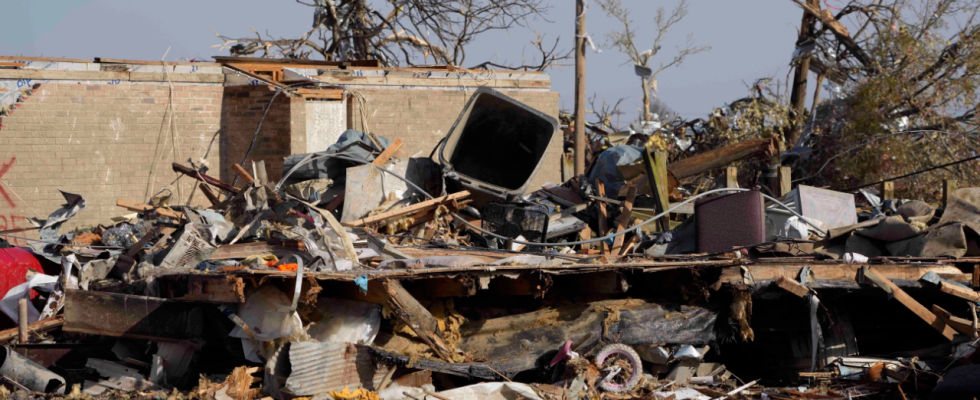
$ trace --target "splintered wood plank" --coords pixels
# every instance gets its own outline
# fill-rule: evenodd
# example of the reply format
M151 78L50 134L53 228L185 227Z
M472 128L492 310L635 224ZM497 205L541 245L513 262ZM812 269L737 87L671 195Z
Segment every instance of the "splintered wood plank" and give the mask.
M977 333L972 326L972 321L969 321L963 318L957 317L939 306L934 304L932 307L932 312L947 324L963 334L973 338L977 337Z
M920 304L900 288L893 283L886 277L880 274L873 267L864 267L864 274L873 276L889 288L893 294L895 299L899 301L920 318L933 327L949 340L953 340L956 332L953 328L949 326L940 318Z
M462 200L471 194L467 191L460 192L429 200L409 206L378 214L343 224L346 226L353 227L358 227L363 226L393 218L402 216L430 209L435 209L438 205L456 200Z
M255 180L241 165L236 163L232 165L232 168L236 174L244 180L247 184L251 184Z
M678 179L683 179L707 171L727 166L737 161L755 157L768 158L777 151L774 139L756 139L754 140L747 140L696 155L670 164L667 169Z
M445 343L437 321L427 309L423 306L396 280L385 280L383 284L389 297L388 305L397 317L407 325L418 335L420 339L432 348L434 352L446 361L452 363L452 354L449 348Z
M802 285L793 280L789 279L785 277L781 277L776 280L776 285L785 290L797 296L802 298L806 296L809 292L809 288Z
M632 211L633 203L635 200L637 192L637 188L631 185L628 189L626 200L623 202L622 209L622 213L617 224L617 233L623 231L629 227L629 223L632 215ZM619 254L623 246L626 234L615 237L612 252L615 254Z
M45 332L59 328L64 325L64 316L57 316L29 324L27 327L28 332L33 332L38 333ZM0 331L0 342L6 342L18 336L19 327L16 327Z
M939 288L942 292L974 302L980 302L980 294L972 290L963 287L958 285L952 284L945 282L940 282Z

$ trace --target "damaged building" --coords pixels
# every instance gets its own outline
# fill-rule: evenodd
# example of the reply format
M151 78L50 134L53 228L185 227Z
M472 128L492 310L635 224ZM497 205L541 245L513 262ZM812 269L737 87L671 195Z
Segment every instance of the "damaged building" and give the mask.
M897 199L886 190L853 193L793 184L782 168L769 192L738 187L736 161L779 159L779 147L772 138L748 140L669 163L664 153L643 146L611 145L607 132L593 132L589 173L573 176L564 168L567 128L558 119L558 96L542 73L457 70L453 67L387 68L371 61L323 62L216 56L214 64L4 57L0 77L3 116L0 122L0 217L4 351L0 364L6 394L162 398L171 394L200 399L589 399L852 398L867 396L939 396L969 393L978 371L976 303L980 300L980 189L948 185L941 199ZM710 188L691 185L689 180L718 168L735 175Z

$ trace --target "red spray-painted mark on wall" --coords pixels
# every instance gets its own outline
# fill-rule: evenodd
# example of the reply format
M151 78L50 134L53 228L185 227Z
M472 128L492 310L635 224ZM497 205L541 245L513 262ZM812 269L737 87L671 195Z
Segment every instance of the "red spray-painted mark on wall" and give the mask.
M4 198L11 208L16 208L16 204L6 191L4 185L0 185L0 194ZM4 164L0 164L0 179L2 179L4 174L10 169L16 160L13 156L8 163Z

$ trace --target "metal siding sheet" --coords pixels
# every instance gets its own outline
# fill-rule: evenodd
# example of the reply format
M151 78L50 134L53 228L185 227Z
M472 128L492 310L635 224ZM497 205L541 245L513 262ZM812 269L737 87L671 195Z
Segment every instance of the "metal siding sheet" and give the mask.
M346 386L352 389L363 388L374 390L373 378L375 373L373 360L365 347L342 342L291 342L289 350L289 359L291 372L286 382L285 391L296 396L314 395L332 390L339 390Z

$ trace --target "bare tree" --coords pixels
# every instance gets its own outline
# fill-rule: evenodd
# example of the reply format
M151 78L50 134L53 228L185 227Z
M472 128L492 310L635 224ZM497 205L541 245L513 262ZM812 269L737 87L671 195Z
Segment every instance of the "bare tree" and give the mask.
M620 98L613 104L608 103L605 98L601 98L601 105L597 107L596 103L598 96L595 92L592 96L588 101L590 108L587 112L595 115L598 121L597 124L605 128L608 128L615 132L622 130L619 124L619 117L625 113L620 108L621 105L627 98ZM616 120L616 124L612 121L615 116Z
M610 33L608 37L612 46L628 56L631 62L642 70L649 71L649 75L640 77L643 94L643 118L648 121L651 117L650 97L652 92L657 92L657 76L667 68L680 66L688 56L709 50L711 46L701 46L692 42L693 35L688 35L687 42L683 48L679 47L677 52L669 62L662 61L655 69L650 66L650 61L661 51L661 42L671 27L682 20L688 13L686 0L681 0L669 14L661 7L657 11L654 19L657 31L651 48L641 51L636 44L637 33L629 17L630 11L622 6L622 0L598 0L599 6L610 16L618 20L623 26L623 30Z
M386 66L437 64L463 66L467 59L466 49L479 35L489 32L527 26L530 20L545 18L548 8L541 0L393 0L387 2L374 2L367 0L315 0L311 3L295 0L313 8L313 27L298 38L275 38L252 29L256 37L231 37L214 32L224 42L213 47L228 48L232 55L305 59L320 58L330 61L359 60L378 60ZM570 51L559 50L557 39L549 46L542 35L537 35L531 43L538 53L518 65L485 61L473 65L474 69L490 67L531 70L542 70L569 57Z

